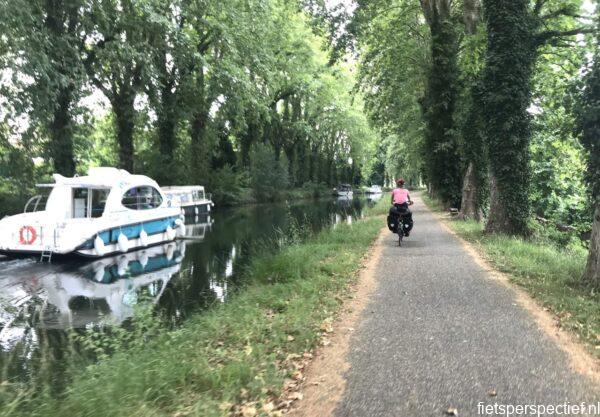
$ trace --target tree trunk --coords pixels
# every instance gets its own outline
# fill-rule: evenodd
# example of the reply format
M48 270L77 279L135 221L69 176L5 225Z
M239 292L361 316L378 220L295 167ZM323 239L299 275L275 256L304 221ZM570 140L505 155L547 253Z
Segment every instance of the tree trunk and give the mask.
M72 138L73 134L73 128L70 110L72 95L70 87L60 89L50 128L51 143L50 147L50 151L53 162L54 171L65 176L72 177L75 173L75 163Z
M462 192L461 209L461 218L466 219L472 219L477 221L481 221L483 217L483 214L478 206L478 187L474 164L470 162L464 177Z
M115 119L119 149L119 166L132 174L134 170L134 147L133 138L135 123L135 115L134 102L135 94L131 94L123 93L114 99L112 105Z
M457 60L459 48L455 24L452 20L451 13L451 1L445 0L421 1L422 6L431 34L431 67L428 72L425 98L423 103L424 119L426 127L424 136L425 146L427 151L425 161L428 177L438 196L446 206L451 206L459 202L461 191L461 183L460 160L455 132L454 117L458 86L458 73Z
M192 122L190 134L191 138L191 165L193 178L205 182L208 175L209 153L209 145L207 139L207 134L208 112L204 110L197 112Z
M176 144L176 123L174 119L165 115L164 119L158 122L159 148L161 165L163 169L157 171L157 177L156 179L159 184L170 184L174 179L175 173L173 169L174 157L173 157Z
M79 20L77 3L65 3L52 0L45 0L43 9L46 14L44 23L51 37L46 53L48 59L54 67L50 76L53 84L57 88L52 119L48 127L51 140L50 147L50 155L53 161L54 171L66 176L74 176L76 167L73 146L73 123L71 111L74 99L73 95L75 88L74 84L66 85L57 82L58 78L69 79L72 83L76 74L73 65L73 55L77 56L77 53L68 42L64 40L67 36L74 37L78 36L76 32ZM56 42L67 43L63 50L56 47Z
M596 288L600 288L600 201L596 203L596 205L592 233L589 248L589 254L584 275L584 280Z
M498 187L498 182L493 173L490 173L490 209L487 224L486 222L485 233L502 233L517 234L517 230L513 232L513 227L505 209L505 205L501 203Z
M527 234L531 207L529 199L530 167L530 117L527 111L531 101L531 74L536 55L535 37L528 10L529 0L484 0L484 14L487 24L487 47L483 83L484 101L482 107L482 115L488 147L490 166L493 177L491 206L486 231L520 235Z
M465 26L465 30L467 34L472 35L476 33L478 24L481 18L481 5L479 0L463 0L463 19Z
M174 154L176 146L176 131L178 120L176 105L178 105L176 93L172 92L173 82L165 82L161 90L159 111L157 115L158 119L157 124L158 138L161 167L157 172L156 179L159 184L171 184L175 179L176 173L174 169Z
M258 124L258 121L254 119L255 116L247 112L246 117L247 128L245 133L241 137L240 149L241 157L241 163L242 167L247 168L250 166L250 152L253 144L257 142L260 134L260 128Z

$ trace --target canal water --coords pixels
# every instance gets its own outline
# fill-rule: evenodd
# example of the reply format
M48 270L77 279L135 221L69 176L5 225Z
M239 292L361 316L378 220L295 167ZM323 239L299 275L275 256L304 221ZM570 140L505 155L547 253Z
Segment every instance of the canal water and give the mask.
M59 388L68 365L66 358L74 358L73 351L84 349L73 341L72 335L94 330L109 334L113 328L127 329L134 315L143 306L151 306L167 324L177 326L193 313L209 308L216 303L227 302L228 296L235 288L242 288L243 270L253 256L266 250L276 250L295 236L353 221L361 217L365 207L374 201L361 198L299 201L291 204L273 204L214 211L210 214L186 219L188 238L172 243L90 262L74 261L48 264L38 263L33 260L0 260L0 379L27 384L45 382Z

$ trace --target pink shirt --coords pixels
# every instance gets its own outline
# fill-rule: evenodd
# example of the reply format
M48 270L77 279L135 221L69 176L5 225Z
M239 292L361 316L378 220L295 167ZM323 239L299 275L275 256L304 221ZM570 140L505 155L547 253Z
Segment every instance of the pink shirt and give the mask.
M403 204L407 202L409 193L407 189L401 188L395 188L392 192L393 200L394 204Z

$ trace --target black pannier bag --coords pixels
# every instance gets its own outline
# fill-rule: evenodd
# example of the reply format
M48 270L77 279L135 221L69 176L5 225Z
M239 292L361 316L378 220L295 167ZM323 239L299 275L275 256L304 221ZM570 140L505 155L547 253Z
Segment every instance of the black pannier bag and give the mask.
M394 233L398 233L399 228L402 227L403 221L402 216L408 213L408 207L398 207L395 205L390 208L387 219L388 229Z
M397 233L400 222L401 224L400 217L400 212L396 206L392 206L389 211L387 218L387 222L389 230L395 233Z
M399 219L397 215L393 215L389 214L387 217L387 224L390 231L394 233L397 233Z

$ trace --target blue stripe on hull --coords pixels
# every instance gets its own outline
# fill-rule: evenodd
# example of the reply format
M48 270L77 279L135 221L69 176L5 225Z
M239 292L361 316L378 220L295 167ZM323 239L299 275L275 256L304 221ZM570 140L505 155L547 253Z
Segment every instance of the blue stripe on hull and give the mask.
M105 244L117 243L119 235L122 233L129 239L138 239L143 229L149 235L164 233L169 225L170 226L175 229L175 221L180 217L176 216L172 216L172 217L127 225L125 226L117 227L98 233L98 236L103 240ZM94 246L94 240L96 236L95 235L78 248L81 249L92 249Z
M170 261L166 255L160 255L149 258L146 266L142 266L141 262L137 260L130 261L127 266L127 277L133 277L152 272L172 266L178 263L175 259L180 255L180 251L176 251L172 259ZM114 264L104 268L104 273L101 281L96 281L95 277L91 273L87 278L92 279L96 282L107 283L111 283L123 278L125 277L119 275L118 265Z

